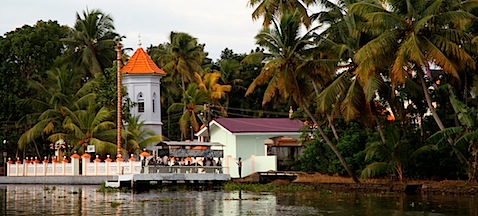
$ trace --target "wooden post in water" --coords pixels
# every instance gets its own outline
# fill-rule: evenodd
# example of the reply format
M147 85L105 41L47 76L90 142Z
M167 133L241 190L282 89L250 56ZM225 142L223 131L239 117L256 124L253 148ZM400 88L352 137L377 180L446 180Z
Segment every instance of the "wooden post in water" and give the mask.
M120 42L118 42L117 47L117 158L120 154L121 156L122 140L122 95L121 88L122 84L121 69L121 63L122 55L121 50L122 46Z

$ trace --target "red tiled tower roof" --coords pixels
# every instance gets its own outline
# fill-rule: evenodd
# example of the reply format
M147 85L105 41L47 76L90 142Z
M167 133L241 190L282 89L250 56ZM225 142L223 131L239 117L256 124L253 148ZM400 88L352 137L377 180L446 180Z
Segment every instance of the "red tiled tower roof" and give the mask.
M159 74L166 75L166 72L165 72L156 65L150 57L142 48L138 48L133 55L126 64L121 70L122 73L133 74Z

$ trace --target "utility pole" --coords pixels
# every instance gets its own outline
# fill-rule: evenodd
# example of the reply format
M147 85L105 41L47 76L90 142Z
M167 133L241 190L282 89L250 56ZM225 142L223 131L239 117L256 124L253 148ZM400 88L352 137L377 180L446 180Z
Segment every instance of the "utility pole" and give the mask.
M122 46L119 40L116 48L117 54L117 157L121 155L122 141L122 95L121 88L122 84L121 73L121 65L122 55L121 50Z
M210 108L209 104L204 104L204 114L205 122L207 129L207 133L208 133L207 137L205 141L208 142L212 141L210 139L211 136L210 133L210 129L209 125L210 119L209 120L210 115L209 114Z

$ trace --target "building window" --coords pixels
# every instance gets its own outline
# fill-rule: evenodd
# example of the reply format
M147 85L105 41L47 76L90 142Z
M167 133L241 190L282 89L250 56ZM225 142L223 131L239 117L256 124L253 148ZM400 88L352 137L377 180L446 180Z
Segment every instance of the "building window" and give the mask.
M144 100L142 92L141 91L138 95L138 111L139 113L143 113L144 111Z
M152 111L154 114L155 110L155 101L153 98L152 103Z
M143 111L144 113L144 102L143 101L139 101L138 104L138 112L142 113Z

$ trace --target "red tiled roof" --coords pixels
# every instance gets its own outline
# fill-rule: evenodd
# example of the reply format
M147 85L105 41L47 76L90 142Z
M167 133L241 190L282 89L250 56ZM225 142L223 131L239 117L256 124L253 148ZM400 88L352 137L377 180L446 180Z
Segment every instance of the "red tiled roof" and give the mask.
M232 133L242 133L265 132L298 132L305 125L299 120L291 120L288 118L219 118L213 120L228 130Z
M121 72L129 74L161 74L166 75L166 72L165 72L157 66L149 56L142 48L138 48L133 55L126 64L121 70Z

